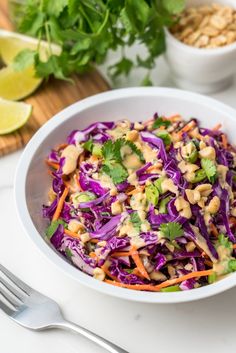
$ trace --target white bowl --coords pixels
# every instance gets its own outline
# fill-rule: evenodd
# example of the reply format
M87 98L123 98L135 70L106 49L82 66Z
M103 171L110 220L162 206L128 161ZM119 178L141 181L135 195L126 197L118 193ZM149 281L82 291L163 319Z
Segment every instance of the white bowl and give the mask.
M233 76L236 72L236 42L220 48L210 49L196 48L185 44L178 40L166 29L166 42L167 48L165 56L173 75L173 79L178 87L202 93L213 93L224 89L231 84L233 80ZM212 3L212 0L189 0L186 6L198 6L202 4ZM236 0L216 0L213 2L224 4L236 8Z
M160 114L171 115L179 113L185 118L196 117L206 127L212 127L220 122L232 142L236 139L236 111L229 107L215 100L196 94L175 89L161 88L130 88L111 91L90 97L68 107L46 123L34 136L24 150L18 166L15 181L15 197L18 214L26 233L40 250L57 266L80 283L103 293L129 300L150 303L173 303L190 301L211 296L233 287L236 283L236 272L218 282L198 289L173 293L155 293L135 291L116 287L99 281L85 274L70 264L61 256L44 240L45 222L41 215L42 204L47 200L47 193L50 185L50 181L44 161L49 152L50 148L64 141L69 133L74 129L81 129L96 121L111 121L126 118L135 121L149 119L156 111Z

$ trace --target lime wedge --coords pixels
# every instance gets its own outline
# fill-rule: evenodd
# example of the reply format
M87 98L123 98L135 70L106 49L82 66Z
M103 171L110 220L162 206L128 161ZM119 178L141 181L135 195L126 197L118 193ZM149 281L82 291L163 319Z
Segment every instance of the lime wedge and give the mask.
M21 102L14 102L6 100L0 98L0 135L6 134L12 132L21 127L26 123L30 116L32 111L32 106L28 104Z
M16 55L21 51L25 49L30 49L35 50L38 46L38 40L34 38L26 36L16 33L4 30L0 30L0 57L4 64L9 65L13 60ZM49 47L47 41L40 41L40 58L42 61L46 61L50 55L49 52ZM51 44L52 54L56 55L60 55L61 51L61 47L55 44Z
M42 81L42 78L35 77L35 72L33 67L29 67L21 71L15 71L11 65L0 70L0 97L10 100L19 100L29 95L36 90Z

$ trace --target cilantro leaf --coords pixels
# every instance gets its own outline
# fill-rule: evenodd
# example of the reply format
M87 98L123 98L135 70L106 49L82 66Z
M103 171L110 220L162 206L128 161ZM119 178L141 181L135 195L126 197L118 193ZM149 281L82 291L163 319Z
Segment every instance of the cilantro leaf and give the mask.
M120 61L114 64L109 66L108 70L109 75L114 79L118 76L122 74L124 74L126 77L130 72L132 68L133 64L133 62L132 61L124 57L120 60Z
M128 173L126 169L122 164L115 162L111 161L113 162L108 162L103 165L101 169L104 173L110 176L114 184L118 184L121 183L127 179L128 175Z
M140 161L145 162L145 160L141 151L133 142L129 140L124 140L123 138L123 143L121 144L129 146L134 153L139 156Z
M160 230L163 235L171 241L175 240L174 239L183 235L183 229L181 225L177 222L171 222L167 223L162 223L160 226Z
M167 11L174 13L172 14L177 14L183 11L184 10L186 1L184 0L162 0L163 5Z
M49 15L58 17L66 6L67 6L68 0L60 0L52 1L48 0L50 1L44 1L44 4L45 8Z
M63 220L59 219L60 220L52 221L51 223L46 230L46 236L50 239L53 235L57 229L60 224L64 225L65 226L67 225Z
M172 123L168 120L165 120L161 117L160 117L156 119L153 124L152 128L155 129L160 128L158 127L165 126L167 129L171 124Z
M140 85L145 87L149 87L153 86L153 83L150 77L150 74L148 74L142 79L144 80L142 80Z
M130 214L130 220L134 227L139 233L141 229L141 227L142 222L137 212L134 212Z
M106 161L115 160L120 162L121 160L121 156L120 152L121 144L120 139L114 142L111 140L106 141L102 148L102 154L105 160Z
M112 140L108 140L103 146L101 152L104 158L104 163L102 167L102 171L106 174L110 176L115 184L119 184L127 179L128 175L127 169L122 165L121 148L126 142L124 139L119 139L114 142Z
M211 183L214 183L217 177L217 170L215 165L213 161L209 159L205 158L201 159L201 165L206 174L206 175L208 179Z

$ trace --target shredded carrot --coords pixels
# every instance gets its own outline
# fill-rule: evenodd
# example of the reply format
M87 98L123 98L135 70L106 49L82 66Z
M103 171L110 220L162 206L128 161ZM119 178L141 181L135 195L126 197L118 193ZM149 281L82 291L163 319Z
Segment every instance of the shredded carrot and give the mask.
M148 120L144 122L143 121L143 126L147 126L151 124L150 123L154 122L154 119L152 118Z
M214 266L213 265L213 263L207 259L206 260L205 258L204 263L210 267Z
M93 243L97 244L100 240L96 239L91 239L90 242Z
M47 171L50 176L54 177L53 173L49 168L48 171Z
M139 268L135 268L132 273L132 274L137 276L143 279L144 278L145 278L140 272L138 269Z
M223 146L226 150L228 146L228 141L226 135L224 134L221 135L222 143Z
M146 270L140 257L136 248L134 246L131 250L131 254L132 258L136 265L139 271L145 278L150 280L150 278Z
M233 244L233 249L236 249L236 244Z
M93 163L98 161L98 157L94 155L93 155L89 158L88 162L89 162Z
M83 190L80 183L79 179L79 175L76 179L77 187L78 185L79 191L81 191L82 193Z
M61 196L57 205L57 207L54 214L52 219L53 221L58 220L59 217L62 210L63 206L64 203L69 191L67 187L66 186Z
M234 217L230 217L229 219L229 223L234 224L232 225L236 226L236 218Z
M181 116L178 114L174 114L176 115L173 115L169 117L166 118L166 120L168 120L172 122L176 122L180 120Z
M194 126L195 128L196 122L193 120L190 121L190 122L185 125L182 129L177 132L179 133L183 134L182 133L190 131Z
M131 256L131 252L129 251L125 251L121 252L123 251L120 252L116 251L118 252L114 252L114 253L110 255L113 257L118 257Z
M97 259L97 256L95 252L90 252L89 255L91 258Z
M59 144L56 148L57 152L58 151L67 147L69 145L66 143L61 143L63 144Z
M212 233L215 237L218 237L219 234L217 229L215 225L212 223L210 225L210 229Z
M70 183L70 181L63 180L64 184L67 188L73 192L76 192L76 190Z
M150 291L159 291L159 289L156 289L156 287L152 285L139 285L141 284L131 285L122 283L114 281L109 280L105 280L105 283L111 284L115 286L116 286L133 290L138 290L143 291L141 290Z
M158 163L155 165L153 165L149 167L149 168L145 171L149 173L150 172L154 170L160 170L161 166L162 168L162 163Z
M105 273L107 276L111 278L115 281L117 282L115 283L119 283L117 278L111 274L106 265L105 264L101 266L101 268Z
M190 131L189 133L190 137L195 138L197 138L199 140L203 140L203 136L199 133L198 133L193 130L194 131Z
M67 229L64 229L64 233L74 238L79 239L80 239L80 235L77 233L71 231Z
M58 163L47 160L45 160L45 163L49 166L55 168L53 169L58 169L59 168L59 164Z
M178 278L173 279L165 281L155 287L159 289L160 289L173 285L180 283L188 279L194 278L197 277L207 276L212 274L215 272L211 269L209 270L197 271L189 273Z
M144 190L144 186L139 186L138 188L134 189L131 191L126 194L128 195L133 195L137 193L142 192Z
M214 127L211 129L214 131L218 131L222 126L222 124L218 123L220 124L218 124Z
M115 281L105 280L106 283L112 284L112 285L130 289L137 290L143 290L156 292L160 291L160 289L168 287L182 282L188 279L210 275L214 273L214 271L210 269L211 270L198 271L192 272L175 279L165 281L158 285L152 286L154 285L131 285L120 283Z

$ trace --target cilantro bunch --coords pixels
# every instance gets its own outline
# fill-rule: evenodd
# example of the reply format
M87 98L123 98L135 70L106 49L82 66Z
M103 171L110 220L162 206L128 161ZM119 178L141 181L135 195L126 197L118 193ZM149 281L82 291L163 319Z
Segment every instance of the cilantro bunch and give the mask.
M143 67L147 69L147 74L141 84L150 86L150 71L154 68L155 60L165 49L164 27L169 26L174 22L173 17L184 9L185 0L55 0L27 0L23 10L23 17L19 23L18 30L23 33L41 39L45 39L49 44L49 52L51 42L59 44L62 48L61 56L57 56L52 54L47 61L42 61L39 56L40 48L40 41L37 51L27 49L18 54L15 60L15 66L19 71L29 65L35 65L37 75L44 78L52 75L60 79L66 79L73 73L82 73L93 68L94 64L101 64L106 58L108 51L120 49L122 54L118 61L107 69L112 78L122 75L128 75L134 67ZM144 44L147 53L145 57L128 58L125 52L126 48L131 46L135 43Z

